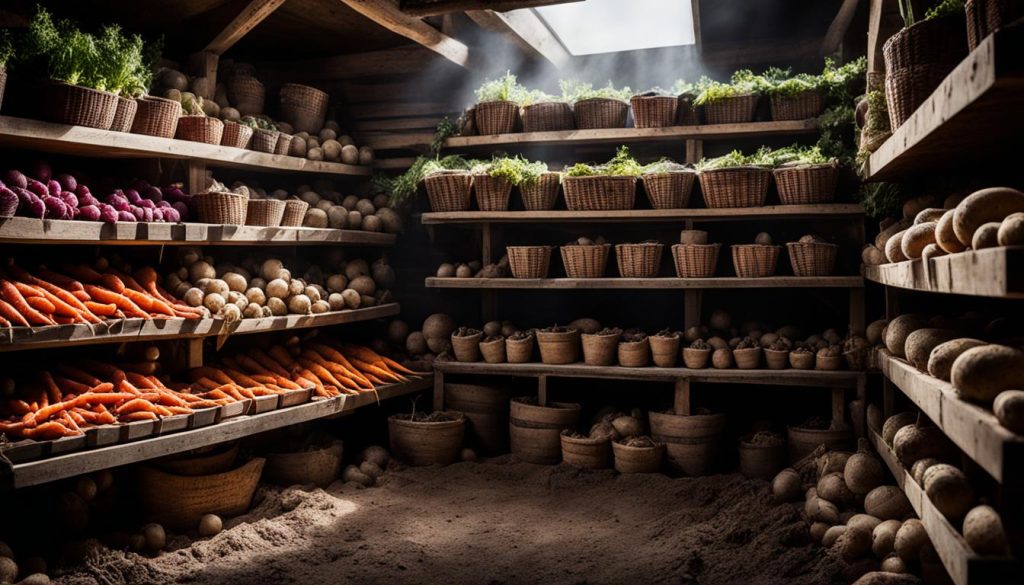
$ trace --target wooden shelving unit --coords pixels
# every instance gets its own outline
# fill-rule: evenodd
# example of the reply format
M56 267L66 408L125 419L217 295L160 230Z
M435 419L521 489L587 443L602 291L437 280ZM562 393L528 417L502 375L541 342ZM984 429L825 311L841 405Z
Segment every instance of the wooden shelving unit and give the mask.
M649 278L556 278L534 279L500 278L457 278L427 277L424 282L427 288L484 289L536 289L540 290L621 289L641 290L660 289L695 289L781 288L863 288L863 278L856 276L803 277L787 276L775 276L762 278L717 277L707 278L675 278L671 277Z
M562 210L540 211L504 211L498 212L476 211L452 212L426 212L421 215L422 224L472 224L499 223L503 224L526 223L675 223L687 221L702 222L714 222L744 220L781 220L817 218L830 219L858 218L863 216L863 208L857 204L817 204L813 205L780 205L744 208L716 209L641 209L614 211L574 211Z
M888 286L917 291L1004 298L1024 298L1024 246L1013 246L963 252L934 258L927 264L920 259L876 266L864 266L864 276L870 280Z

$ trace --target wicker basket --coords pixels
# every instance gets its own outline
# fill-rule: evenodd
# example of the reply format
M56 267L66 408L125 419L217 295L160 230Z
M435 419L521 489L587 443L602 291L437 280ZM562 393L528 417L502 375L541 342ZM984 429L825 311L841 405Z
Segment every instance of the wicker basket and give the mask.
M649 341L651 350L652 361L656 367L675 367L677 361L680 355L680 335L676 333L668 335L653 335L649 337Z
M795 275L800 277L825 276L831 275L834 270L839 246L831 243L807 242L809 243L791 242L786 244L792 268Z
M524 206L528 211L540 211L553 209L556 205L559 189L562 179L561 174L556 172L545 172L534 182L521 185L519 189Z
M678 96L644 96L636 95L630 99L634 118L634 124L636 128L648 128L667 127L675 124L679 102Z
M700 125L700 107L693 105L694 96L687 94L678 95L677 116L676 125Z
M512 188L512 184L507 179L494 177L482 173L472 175L472 186L478 206L481 211L508 211L509 201Z
M767 365L768 369L777 370L786 369L789 365L789 351L785 350L780 350L764 349L765 361Z
M1017 0L966 0L965 5L967 20L967 38L969 50L973 51L982 40L1005 25L1024 16L1024 4Z
M563 178L563 189L567 208L572 211L611 210L625 210L632 209L635 203L636 177L620 176L596 175L598 176L568 177Z
M639 341L624 341L620 340L617 347L617 358L620 366L627 367L645 367L649 365L650 361L650 346L649 337L645 337Z
M582 129L622 128L626 126L629 109L629 104L619 100L607 98L591 98L575 102L574 107L574 113L576 128Z
M795 369L807 370L814 368L815 360L816 357L814 353L800 352L791 351L789 354L789 361L791 366Z
M274 453L268 453L263 477L268 481L283 486L315 484L319 487L324 488L338 478L343 448L342 442L338 440L333 444L310 450L296 452Z
M734 349L733 354L737 368L740 369L755 369L760 365L760 361L762 349L759 347Z
M464 336L459 336L454 333L451 336L451 343L454 356L457 361L462 362L475 362L480 360L480 341L483 335L481 331L476 331L476 333Z
M759 167L734 167L721 169L706 170L698 174L703 197L707 208L726 208L759 207L764 205L772 175L770 170Z
M101 129L110 129L115 117L119 99L115 94L70 84L54 82L46 85L43 92L43 105L46 119L56 123L82 126Z
M293 126L295 132L304 132L315 134L323 128L329 99L328 94L318 89L308 86L297 84L289 83L282 86L279 93L281 119Z
M216 145L220 145L222 139L224 123L218 119L205 116L190 116L182 116L179 121L175 136L178 139Z
M819 90L810 89L798 93L792 96L783 96L775 95L770 97L770 110L772 119L776 121L793 120L804 120L818 117L822 112L824 105L823 96Z
M568 331L560 332L554 332L539 330L536 333L542 363L558 365L578 362L580 339L579 331L574 329Z
M263 84L253 76L245 74L237 74L228 79L227 86L229 100L239 112L241 116L263 114L265 101L265 89Z
M118 96L115 114L110 129L113 131L126 133L130 131L136 114L138 110L138 102L134 99ZM2 89L0 89L0 99L2 99Z
M171 455L153 461L153 465L165 472L182 476L197 476L217 474L226 472L233 468L238 457L240 447L238 442L218 444L207 449L201 449L194 452Z
M149 466L141 466L138 471L138 492L148 519L161 524L166 528L176 531L183 532L193 529L204 514L216 514L229 517L239 515L247 511L260 478L265 462L263 458L257 458L236 469L222 473L202 476L183 476L167 473Z
M253 129L249 127L234 121L224 121L224 129L222 134L221 145L226 146L244 149L248 147L253 134Z
M302 226L304 220L305 214L309 207L307 202L299 199L286 199L280 226L297 227Z
M527 363L532 361L535 342L535 336L530 334L524 339L516 339L506 338L505 342L506 346L506 358L509 363Z
M611 458L611 436L602 436L594 438L588 437L573 437L570 428L562 431L560 436L563 462L574 467L585 469L606 469Z
M192 199L195 203L199 220L204 223L217 224L240 225L245 224L246 219L248 196L226 192L209 192L194 195Z
M567 102L541 102L522 107L521 113L523 132L558 131L575 129L575 123L572 108Z
M707 124L731 124L753 122L758 102L758 94L749 94L724 98L704 105L704 114Z
M594 245L565 245L560 248L562 259L566 274L569 278L600 278L604 276L610 244L596 244Z
M490 135L510 133L515 132L519 121L519 107L516 102L508 101L490 101L476 104L474 116L477 130L480 135Z
M182 109L179 102L159 97L146 96L138 100L138 108L131 127L131 133L168 138L174 138Z
M708 278L714 276L720 247L720 243L712 244L676 244L672 246L672 251L676 273L679 278Z
M923 20L892 35L883 45L886 74L886 96L889 107L892 130L898 128L932 93L967 54L967 28L961 15L952 15L946 17Z
M683 363L686 367L692 369L702 369L706 368L713 350L709 348L705 349L699 349L687 347L682 350Z
M439 171L426 176L423 180L432 211L439 212L466 211L470 208L473 176L465 171Z
M247 203L247 209L245 219L245 225L257 226L274 227L280 226L287 206L286 201L275 199L254 199L250 198Z
M479 351L486 363L506 363L506 343L504 337L498 336L497 338L490 341L481 340L479 343Z
M633 447L627 446L617 441L613 441L614 469L620 473L656 473L661 469L667 445L659 442L652 447Z
M890 127L894 130L901 126L934 91L948 75L952 68L946 64L923 64L912 68L908 68L887 72L885 82L885 91L890 121Z
M755 278L772 276L775 272L781 246L753 244L731 245L733 262L737 276L741 278Z
M833 371L842 369L846 359L841 355L837 356L826 356L815 354L815 362L814 369L818 370Z
M831 163L825 164L790 166L778 167L772 171L781 203L787 205L833 202L837 188L839 173L838 165Z
M274 154L281 155L288 155L290 150L290 146L293 139L293 135L282 132L279 132L277 141L274 150Z
M649 201L653 209L681 209L687 206L693 187L696 173L692 171L677 171L673 172L644 174L640 177Z
M534 278L546 278L549 271L552 246L507 246L507 252L512 276L519 279Z
M663 244L654 242L645 242L632 244L619 244L615 246L618 269L621 277L628 278L653 278L658 275L662 253Z
M583 360L585 364L595 366L610 366L616 363L618 345L621 334L621 330L616 329L613 333L605 334L582 334L582 338Z
M249 146L250 149L254 151L272 154L276 152L279 132L280 131L260 128L256 128L252 130L252 137Z

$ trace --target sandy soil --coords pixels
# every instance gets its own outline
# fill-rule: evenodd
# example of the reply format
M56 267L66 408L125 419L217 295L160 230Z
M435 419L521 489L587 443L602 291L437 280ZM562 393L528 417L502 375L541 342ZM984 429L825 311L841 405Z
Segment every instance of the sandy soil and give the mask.
M366 489L337 482L325 490L261 488L253 511L227 523L228 529L210 540L190 542L181 536L170 545L179 549L154 558L109 551L56 582L70 585L176 583L212 584L313 583L537 583L802 584L847 583L841 564L810 543L797 505L772 503L767 482L747 480L737 474L676 480L662 475L619 475L613 472L580 472L566 466L546 467L500 459L484 463L462 463L444 468L411 468L388 471L379 487Z

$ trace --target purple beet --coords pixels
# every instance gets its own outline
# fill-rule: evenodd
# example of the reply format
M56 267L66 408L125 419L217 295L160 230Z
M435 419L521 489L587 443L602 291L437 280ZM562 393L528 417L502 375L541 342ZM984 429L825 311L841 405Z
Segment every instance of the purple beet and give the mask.
M171 203L165 200L161 200L156 202L156 207L162 209L172 208L171 207Z
M56 197L48 197L44 200L45 208L46 206L45 218L52 219L69 219L71 215L67 207L61 199Z
M128 222L134 222L138 221L136 217L132 212L126 211L118 211L118 220Z
M67 205L71 208L74 209L78 208L80 204L79 199L71 192L64 191L60 195L60 197L64 202Z
M90 205L99 207L100 203L97 199L90 194L91 193L86 192L85 194L79 194L77 197L80 206Z
M152 221L157 222L163 222L165 218L164 214L162 209L157 208L155 209L147 209L147 211L151 213L152 217Z
M61 174L57 176L57 180L64 192L65 191L75 192L80 184L77 181L74 176L67 174Z
M0 186L0 217L10 217L14 216L20 203L20 200L17 194L6 186Z
M146 199L155 202L160 202L163 198L163 194L160 188L150 185L140 190L141 195Z
M100 208L94 205L86 205L78 208L80 219L88 221L101 221L101 212Z
M33 179L28 179L28 190L36 194L38 197L43 198L50 196L49 190L45 184L37 180Z
M130 203L134 205L139 205L142 200L142 198L138 191L134 189L128 189L124 191L124 193Z
M113 206L106 204L99 204L100 214L100 220L109 223L116 223L119 218L119 213Z
M133 206L130 211L136 219L138 221L144 221L145 214L144 212L144 208L137 206Z
M76 195L80 197L86 194L91 194L89 187L84 184L79 183L75 191Z
M52 169L46 161L39 160L33 166L31 174L39 180L44 182L49 181L52 177Z
M106 197L106 203L113 206L117 211L131 211L131 205L125 197L116 193L112 193Z
M17 170L12 169L6 172L4 176L4 181L7 186L12 189L19 188L27 188L27 178L24 174Z
M175 223L181 221L181 216L179 212L176 208L172 207L168 207L161 210L165 221Z
M187 221L190 216L189 209L188 205L183 202L179 201L172 204L172 208L178 212L179 216L179 221Z
M14 190L18 196L21 203L21 207L23 214L34 218L43 219L46 213L46 206L41 198L30 190L23 188L18 188Z
M47 182L47 187L49 195L56 197L60 195L62 191L61 184L57 181L52 179Z
M149 222L154 222L154 216L153 209L148 207L142 207L142 221Z
M135 204L139 206L148 209L156 209L156 204L152 201L148 199L142 199Z

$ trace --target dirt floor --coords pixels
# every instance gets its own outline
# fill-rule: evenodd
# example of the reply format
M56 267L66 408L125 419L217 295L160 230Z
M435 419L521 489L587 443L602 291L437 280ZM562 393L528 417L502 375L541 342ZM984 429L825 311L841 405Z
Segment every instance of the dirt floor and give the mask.
M732 474L693 479L674 479L661 475L619 475L611 471L581 472L566 466L541 466L501 459L480 463L461 463L447 467L393 469L382 477L380 486L368 489L337 482L325 490L261 488L252 512L227 522L228 529L210 540L190 542L183 536L172 540L169 551L153 559L109 550L56 582L70 585L175 583L256 585L266 583L535 583L804 584L847 583L852 580L840 562L809 542L798 505L772 503L767 483Z

